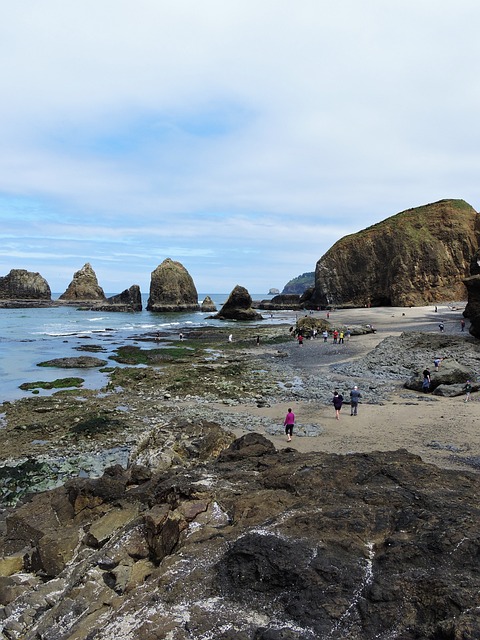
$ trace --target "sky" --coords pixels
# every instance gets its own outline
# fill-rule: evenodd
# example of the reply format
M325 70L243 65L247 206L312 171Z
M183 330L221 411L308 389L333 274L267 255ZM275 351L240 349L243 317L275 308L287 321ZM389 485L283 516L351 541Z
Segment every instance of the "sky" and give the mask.
M337 240L406 209L446 198L463 198L478 211L480 204L480 3L476 0L347 0L155 0L0 0L0 277L17 268L41 273L54 292L64 292L76 271L89 261L105 293L118 293L136 283L148 294L152 272L166 257L183 263L200 293L229 293L238 283L254 294L282 288L290 279L315 269L316 262Z

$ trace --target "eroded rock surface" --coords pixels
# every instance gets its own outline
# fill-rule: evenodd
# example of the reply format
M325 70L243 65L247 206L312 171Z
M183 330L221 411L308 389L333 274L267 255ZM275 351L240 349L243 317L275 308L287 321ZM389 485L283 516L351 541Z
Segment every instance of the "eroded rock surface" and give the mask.
M346 455L302 454L289 448L278 451L262 435L251 433L233 442L217 459L201 456L202 463L153 473L143 466L113 467L99 480L75 480L54 491L38 495L3 518L2 548L6 550L0 586L3 637L46 640L94 637L98 640L172 638L266 640L296 640L380 638L479 638L478 594L480 582L475 560L480 554L478 475L441 470L404 451Z

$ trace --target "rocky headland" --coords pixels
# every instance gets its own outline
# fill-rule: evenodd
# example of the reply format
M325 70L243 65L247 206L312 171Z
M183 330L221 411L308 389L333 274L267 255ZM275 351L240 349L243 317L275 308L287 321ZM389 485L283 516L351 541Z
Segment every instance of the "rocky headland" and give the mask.
M442 200L432 204L407 210L355 234L346 236L333 245L317 263L315 273L315 285L310 308L333 306L419 306L437 302L466 299L464 279L470 275L470 262L480 243L480 223L478 213L463 200Z
M475 375L480 365L480 345L470 334L455 331L462 312L442 310L448 330L440 335L435 311L389 310L375 312L366 310L332 312L328 327L351 326L352 336L345 345L308 339L301 348L290 336L287 326L240 327L228 342L229 329L191 330L180 344L166 343L131 347L117 354L127 366L112 369L108 386L98 392L79 390L3 404L0 440L3 454L1 494L0 627L4 638L33 640L170 638L276 640L427 638L431 640L475 638L480 634L478 606L479 579L475 561L480 551L478 493L480 478L480 434L476 390L469 405L461 397L426 394L407 388L405 384L438 355L444 358L437 375L444 385L460 383L447 379L447 362L455 360L463 369L455 375ZM358 417L335 420L331 401L333 388L347 396L352 384L360 384L363 398ZM293 442L286 444L282 421L288 405L298 415ZM370 331L373 317L378 331ZM323 313L314 320L326 323Z

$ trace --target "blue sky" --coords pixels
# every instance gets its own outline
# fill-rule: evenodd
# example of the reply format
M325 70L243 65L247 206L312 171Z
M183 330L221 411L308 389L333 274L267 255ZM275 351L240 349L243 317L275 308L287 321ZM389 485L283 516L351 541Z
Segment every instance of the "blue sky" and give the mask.
M180 261L189 271L199 292L229 292L238 283L254 294L283 287L290 278L315 269L315 263L335 241L405 209L445 198L463 198L478 210L480 203L480 37L480 3L476 0L435 1L427 0L300 0L294 3L283 0L81 0L25 0L0 6L0 82L3 90L0 106L0 277L16 267L41 272L55 292L64 292L76 271L90 261L105 292L116 293L136 283L148 294L151 272L167 257Z

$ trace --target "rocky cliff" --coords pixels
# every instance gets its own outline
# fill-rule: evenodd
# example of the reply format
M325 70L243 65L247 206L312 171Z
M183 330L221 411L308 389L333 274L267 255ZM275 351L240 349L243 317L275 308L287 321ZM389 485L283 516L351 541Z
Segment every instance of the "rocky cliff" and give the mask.
M470 273L470 277L466 278L464 282L467 288L468 296L468 302L464 313L465 317L470 318L470 332L475 338L480 338L480 247L474 255L471 262Z
M308 289L313 287L315 282L315 272L307 272L290 280L284 287L282 291L282 295L293 294L301 295Z
M364 230L341 239L317 262L315 274L315 288L311 306L389 306L411 306L424 305L436 302L466 299L466 290L463 281L469 274L470 261L479 244L477 212L463 200L444 200L402 212Z
M199 309L198 294L192 278L184 266L180 263L167 258L151 273L150 293L147 305L147 310L160 312L169 311L192 311Z
M176 459L185 463L156 473L139 465L111 467L101 479L74 479L64 487L31 497L28 502L2 515L0 577L1 626L4 639L70 640L88 638L99 640L152 640L157 638L243 640L352 640L380 638L469 639L480 638L478 557L480 552L478 493L479 474L443 471L404 451L349 455L301 454L289 447L279 451L260 434L251 433L225 447L226 434L213 423L165 425L158 442L177 436Z
M50 287L46 280L37 272L32 272L22 269L12 269L7 276L0 277L0 300L36 300L51 301L51 292Z
M103 289L99 286L96 274L90 264L86 263L79 271L75 272L72 280L66 290L59 298L59 300L66 301L107 301Z

